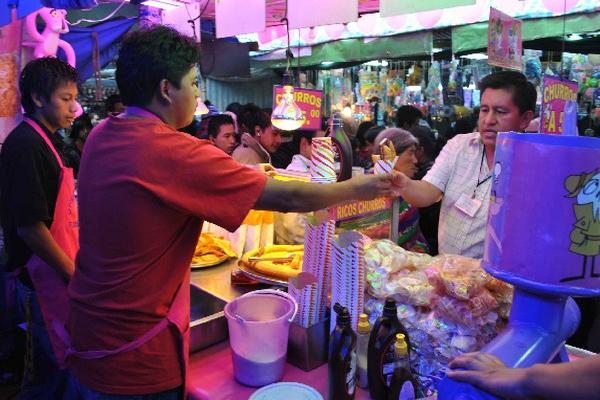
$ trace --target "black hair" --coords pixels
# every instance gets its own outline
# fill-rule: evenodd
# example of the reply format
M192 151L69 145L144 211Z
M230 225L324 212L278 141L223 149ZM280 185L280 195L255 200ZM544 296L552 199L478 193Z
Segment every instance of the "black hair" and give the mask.
M240 115L240 125L243 125L247 131L251 136L255 136L255 127L257 126L264 130L265 129L272 125L271 124L270 116L258 106L252 103L247 103L242 109Z
M537 94L535 87L532 83L528 81L524 74L516 71L500 71L500 72L489 74L482 79L479 84L479 88L482 97L485 90L489 88L494 89L504 89L512 92L512 102L519 108L521 115L527 111L531 111L535 113Z
M155 25L129 34L122 44L116 64L116 81L125 105L144 106L150 103L161 81L165 78L179 90L182 79L199 60L199 48L192 38L181 34L173 28L160 25Z
M106 98L105 103L105 108L107 113L111 113L115 111L115 105L118 103L123 103L123 101L120 95L116 93L114 93Z
M71 127L69 135L70 139L74 141L79 138L80 134L83 130L87 129L88 131L92 129L93 125L89 114L85 113L75 119Z
M209 137L216 138L222 125L230 124L235 126L233 118L230 115L224 114L213 115L209 120L208 125L208 133Z
M375 126L376 124L372 121L364 121L359 124L359 125L357 129L355 137L357 145L360 147L364 147L366 145L365 138L365 134L368 130L370 128Z
M398 108L396 112L396 127L406 129L411 127L419 121L423 116L422 112L414 106L405 105Z
M19 89L21 96L21 104L26 113L31 114L35 113L36 107L31 95L36 94L48 101L54 92L61 85L71 82L78 83L78 74L76 70L66 62L54 57L43 57L30 61L24 68L20 75L19 82Z
M365 144L374 144L374 142L376 138L382 131L386 129L384 126L375 126L370 128L366 131L364 136Z

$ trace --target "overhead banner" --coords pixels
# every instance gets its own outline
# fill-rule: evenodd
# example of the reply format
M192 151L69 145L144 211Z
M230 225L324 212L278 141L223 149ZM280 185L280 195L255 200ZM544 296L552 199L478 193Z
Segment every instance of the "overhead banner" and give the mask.
M468 6L476 4L476 0L431 0L425 1L403 0L380 0L379 4L380 6L379 10L381 17L387 17L404 14L409 14L427 11L430 11L461 6Z
M222 38L242 34L258 32L264 31L266 27L266 7L265 0L215 0L215 12L216 38Z
M544 75L543 80L543 92L541 114L541 120L540 133L561 134L564 132L564 126L565 106L567 101L577 101L578 83L566 80L563 80L558 77Z
M322 102L323 92L319 90L300 88L294 88L294 100L301 110L305 118L304 124L300 129L317 131L321 129L321 124ZM274 85L274 98L273 103L275 108L280 104L283 92L283 86L279 85Z
M287 16L289 23L289 28L293 29L338 24L342 24L358 20L359 13L358 0L287 0Z
M522 21L505 14L494 8L490 8L488 31L488 64L521 71L523 66L522 57Z

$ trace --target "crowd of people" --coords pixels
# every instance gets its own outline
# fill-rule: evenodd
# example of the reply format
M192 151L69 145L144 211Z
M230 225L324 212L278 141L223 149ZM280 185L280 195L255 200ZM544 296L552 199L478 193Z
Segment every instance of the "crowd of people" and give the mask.
M273 180L253 165L277 161L280 167L304 173L308 168L312 138L328 134L325 129L317 132L299 131L289 137L272 126L269 111L252 104L231 106L223 115L217 112L198 124L193 122L198 97L197 46L194 41L167 27L156 26L131 33L121 46L115 74L122 101L113 98L109 116L92 128L91 118L85 114L75 119L78 72L57 58L41 58L27 63L18 82L26 118L8 136L0 154L0 213L7 255L5 267L16 288L17 310L27 325L27 360L21 398L115 399L178 399L186 392L187 340L189 329L189 267L204 220L234 231L251 209L300 212L322 209L348 200L365 200L383 196L400 196L399 244L411 250L434 253L433 241L440 252L482 258L497 132L526 130L534 116L536 91L519 72L500 72L489 75L480 82L481 102L477 131L454 136L439 152L438 142L418 109L408 106L398 109L394 128L362 124L353 136L356 164L367 172L372 168L371 155L380 153L383 140L391 142L399 156L392 174L359 174L347 181L327 185ZM515 371L486 356L468 355L454 361L451 367L472 370L449 373L453 377L508 397L544 396L548 393L576 393L583 398L596 391L593 381L552 379L556 374L575 377L596 371L598 359L533 369L518 380L511 379ZM439 227L419 225L419 214L439 210ZM68 133L68 144L57 134L61 129ZM77 174L77 200L74 196L73 172Z

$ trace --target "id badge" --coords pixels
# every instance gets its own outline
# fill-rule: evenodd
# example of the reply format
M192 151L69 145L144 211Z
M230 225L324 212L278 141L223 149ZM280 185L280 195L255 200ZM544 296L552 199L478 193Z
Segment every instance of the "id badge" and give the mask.
M470 197L464 193L460 197L455 204L455 207L470 217L474 217L477 212L482 205L482 201L476 198Z

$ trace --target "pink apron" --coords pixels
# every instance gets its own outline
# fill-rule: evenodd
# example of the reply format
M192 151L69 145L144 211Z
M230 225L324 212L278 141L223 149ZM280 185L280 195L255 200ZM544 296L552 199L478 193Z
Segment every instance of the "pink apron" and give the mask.
M55 330L67 348L66 353L66 357L73 356L85 359L98 359L128 351L133 350L143 345L165 329L171 324L175 326L179 334L178 340L180 347L180 352L179 356L183 378L184 399L187 398L188 373L190 324L190 269L188 268L180 286L177 290L172 304L166 316L152 328L141 336L117 348L108 350L108 349L85 351L78 351L73 347L69 336L64 328L64 324L54 326ZM131 115L160 120L157 116L143 109L135 107L128 107L127 111L119 117Z
M34 254L26 265L30 277L32 281L57 362L59 368L64 368L66 349L62 341L57 337L56 333L51 327L58 325L64 325L67 319L68 309L67 283L57 271ZM73 261L79 248L78 210L75 195L75 187L72 168L66 168L50 140L39 125L28 117L23 120L30 125L44 140L55 156L60 168L59 188L50 233L59 246Z

